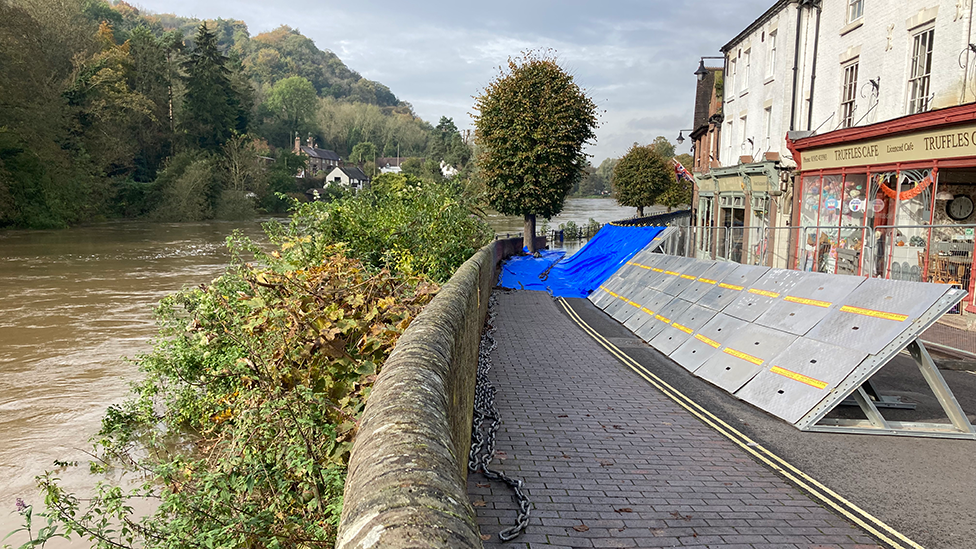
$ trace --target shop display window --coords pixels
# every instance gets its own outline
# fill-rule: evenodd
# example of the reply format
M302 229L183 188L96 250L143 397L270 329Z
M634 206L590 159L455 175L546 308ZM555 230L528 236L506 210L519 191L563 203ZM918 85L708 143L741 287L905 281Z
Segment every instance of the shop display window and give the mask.
M867 197L867 174L846 174L842 196L839 237L835 251L836 269L837 274L859 274L859 267L867 233L865 226L866 212L869 208Z

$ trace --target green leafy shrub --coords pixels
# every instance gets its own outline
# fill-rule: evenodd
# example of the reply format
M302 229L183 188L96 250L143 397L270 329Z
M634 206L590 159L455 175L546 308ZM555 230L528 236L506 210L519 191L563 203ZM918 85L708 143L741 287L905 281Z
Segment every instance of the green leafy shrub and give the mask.
M308 238L311 251L340 241L347 246L350 254L374 269L386 269L408 275L422 274L438 282L445 282L463 262L492 238L493 230L475 214L477 206L475 199L463 191L459 184L451 182L433 183L408 175L383 176L381 188L348 195L328 203L317 202L298 205L292 220L275 238Z
M135 387L135 398L108 411L96 444L106 464L145 474L151 481L128 493L107 484L86 504L60 489L53 475L42 479L48 506L72 530L104 545L167 547L204 546L266 547L332 544L338 523L345 468L358 420L375 377L400 334L437 290L421 277L409 277L384 270L373 273L346 255L343 245L323 246L311 255L308 239L284 240L279 251L262 257L261 266L241 264L212 283L165 298L156 310L165 339L139 361L146 378ZM131 516L130 499L148 498L158 502L156 513L137 520Z
M445 280L492 234L485 223L470 214L471 200L458 187L435 185L412 179L388 192L345 195L331 203L297 204L291 224L266 224L273 252L237 236L227 239L236 260L225 274L208 283L164 298L155 311L161 334L152 351L138 359L144 377L126 403L109 408L95 442L99 460L90 465L94 473L125 471L147 480L129 491L109 482L97 485L94 496L84 499L62 489L54 472L39 478L53 528L44 533L79 534L102 547L332 547L338 526L346 465L360 416L377 375L399 336L438 290L434 280ZM132 512L134 499L151 500L154 512L139 518ZM178 180L204 161L187 159ZM239 258L254 254L251 264Z

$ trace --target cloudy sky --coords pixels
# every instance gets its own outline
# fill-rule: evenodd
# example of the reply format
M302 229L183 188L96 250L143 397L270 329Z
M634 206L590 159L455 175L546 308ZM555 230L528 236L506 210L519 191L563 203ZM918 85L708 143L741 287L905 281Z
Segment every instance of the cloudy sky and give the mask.
M472 97L488 84L508 57L527 49L553 48L561 65L590 93L602 112L597 143L588 149L596 165L606 157L619 157L635 142L646 144L661 134L674 142L679 130L691 127L694 102L695 71L700 56L720 55L718 49L771 6L774 0L607 0L601 2L570 0L501 0L473 3L453 1L397 2L383 0L282 2L278 0L141 0L130 3L152 12L204 18L231 18L246 21L252 36L285 24L298 29L323 49L333 50L352 70L388 86L399 99L412 103L417 114L435 125L440 116L451 116L460 129L471 127ZM677 152L689 152L688 140Z

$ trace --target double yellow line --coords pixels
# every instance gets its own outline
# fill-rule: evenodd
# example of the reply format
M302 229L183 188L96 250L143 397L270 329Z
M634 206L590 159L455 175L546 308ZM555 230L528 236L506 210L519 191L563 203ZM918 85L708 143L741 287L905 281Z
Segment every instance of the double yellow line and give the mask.
M575 322L598 343L605 348L615 357L680 406L728 439L809 494L895 549L924 549L920 545L844 498L732 427L685 395L668 384L610 342L585 322L564 298L557 298L559 303L571 319Z

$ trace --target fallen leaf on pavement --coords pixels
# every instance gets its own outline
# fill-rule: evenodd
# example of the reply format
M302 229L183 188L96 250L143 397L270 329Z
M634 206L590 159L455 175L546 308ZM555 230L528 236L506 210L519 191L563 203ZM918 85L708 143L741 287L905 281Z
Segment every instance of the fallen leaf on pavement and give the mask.
M483 500L477 500L479 501L475 501L471 504L475 507L486 507L487 503Z
M624 508L615 509L615 512L620 513L632 513L633 509L628 507L624 507Z
M486 483L477 483L476 486L480 488L489 488L490 486L490 484Z
M574 526L573 529L579 532L585 532L589 530L589 527L584 524Z
M481 539L485 541L490 540L492 536L489 534L483 534L482 536L481 534Z

